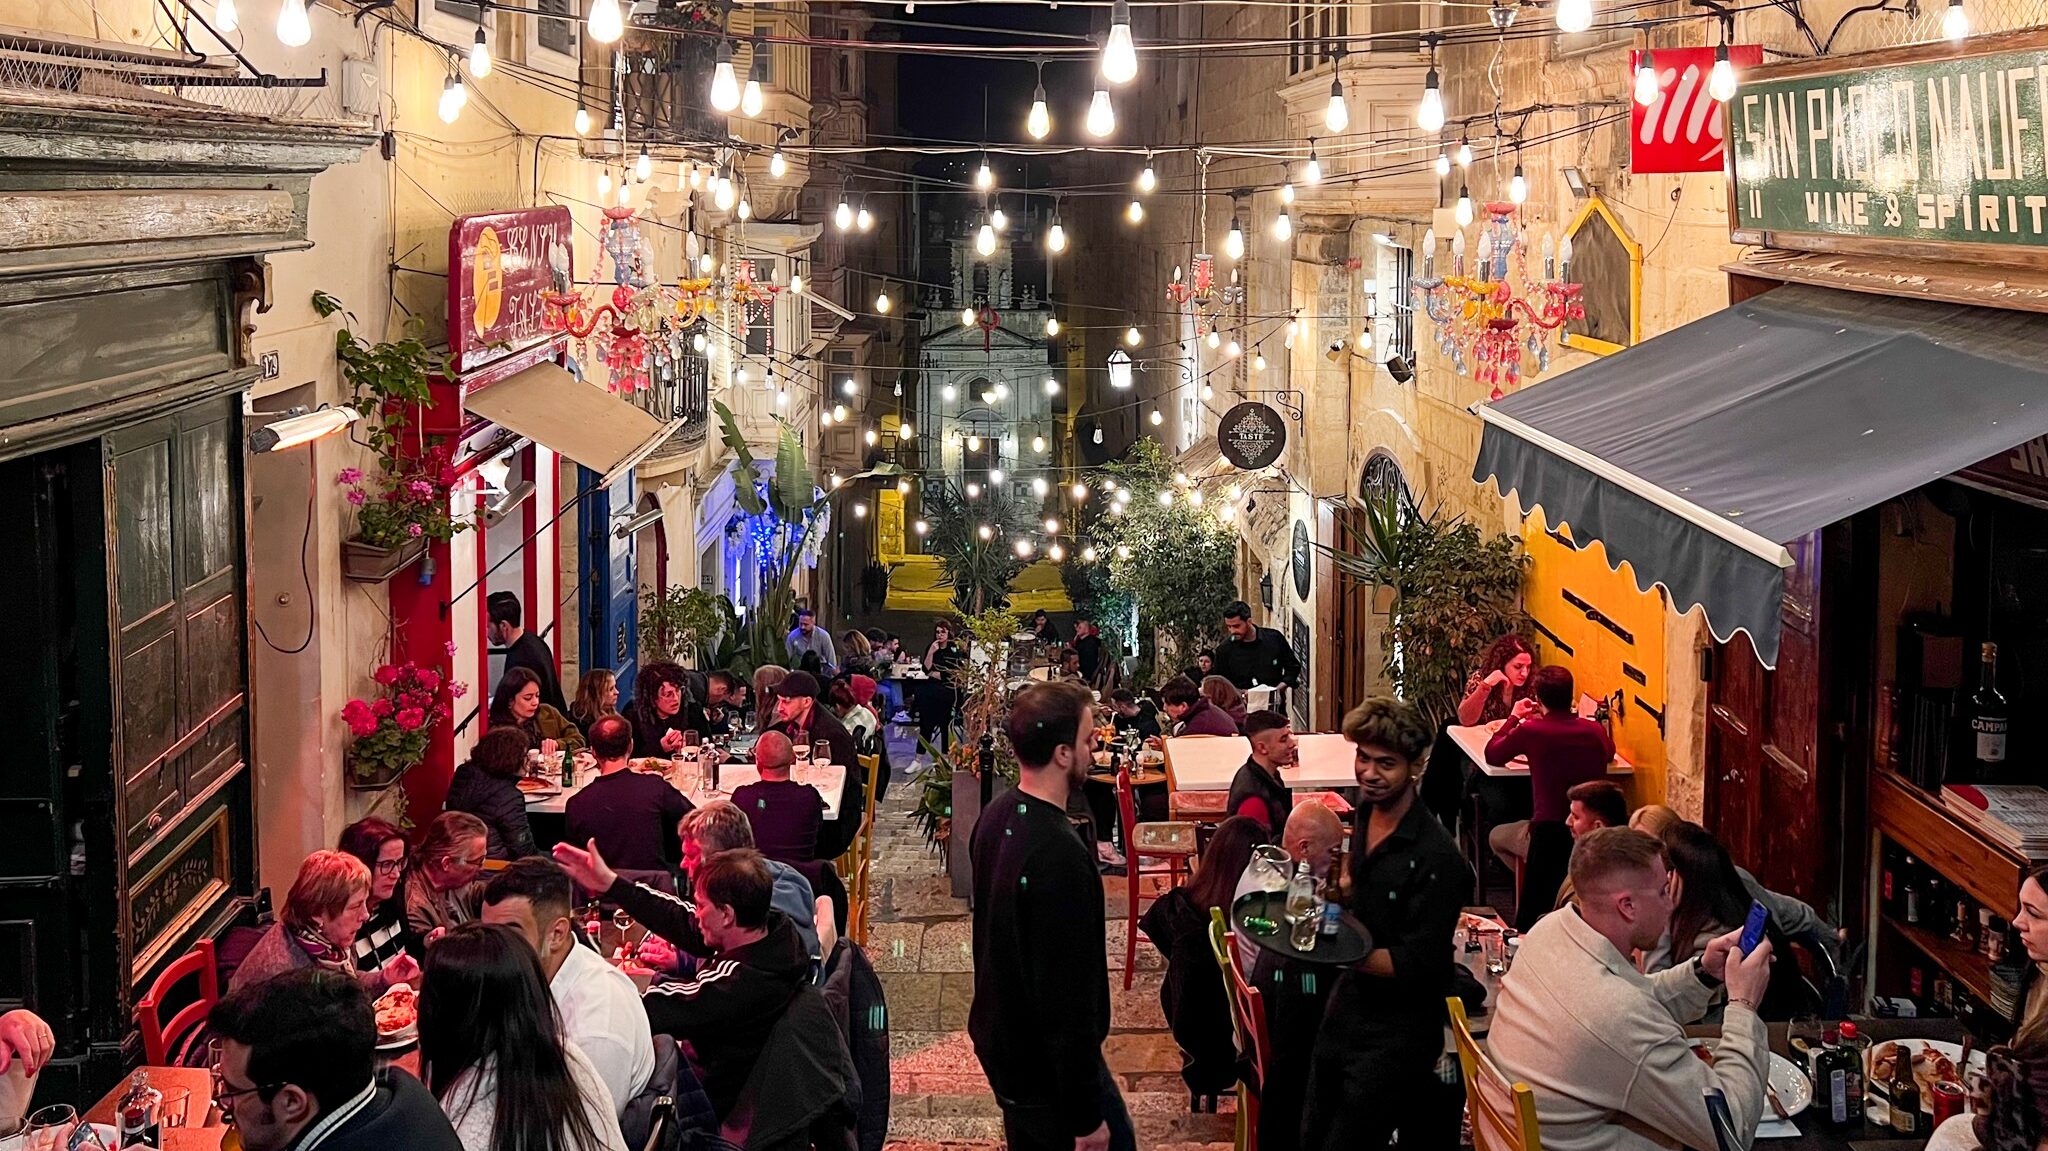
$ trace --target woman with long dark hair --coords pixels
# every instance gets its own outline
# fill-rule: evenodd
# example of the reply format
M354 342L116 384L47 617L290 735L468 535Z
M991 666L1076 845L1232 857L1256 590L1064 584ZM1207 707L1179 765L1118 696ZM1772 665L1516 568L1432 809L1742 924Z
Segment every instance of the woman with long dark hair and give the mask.
M1264 825L1242 815L1224 820L1213 835L1190 882L1160 895L1141 918L1138 926L1168 961L1160 992L1161 1005L1183 1055L1182 1077L1193 1096L1217 1095L1230 1089L1238 1079L1237 1059L1226 989L1208 940L1211 909L1222 908L1227 918L1237 884L1249 865L1254 848L1269 841Z
M634 756L669 757L684 746L684 732L693 728L693 717L701 714L692 704L686 669L672 662L654 661L641 666L636 673L634 701L623 713L633 727ZM697 720L694 729L702 733L704 724Z
M585 742L582 732L570 718L542 700L542 686L539 677L527 668L513 667L506 670L493 695L489 712L490 726L495 727L515 727L525 735L529 747L549 756L559 752L572 755L584 748Z
M443 804L444 810L468 812L481 820L487 829L487 854L490 859L511 860L538 853L525 808L524 796L516 784L524 773L529 737L515 726L493 726L479 739L467 760L456 768ZM530 676L523 668L514 670Z
M584 1053L564 1034L537 953L511 926L473 923L452 930L430 949L418 1005L422 1076L454 1126L465 1151L626 1151L610 1091Z
M1752 897L1724 846L1700 825L1682 820L1666 829L1662 836L1673 887L1673 906L1668 935L1669 949L1644 955L1643 968L1646 974L1672 967L1703 951L1711 940L1745 925ZM1800 981L1797 964L1779 925L1772 921L1765 929L1773 944L1772 979L1757 1013L1767 1020L1790 1019L1802 1007L1815 1008ZM1717 1023L1721 1009L1718 1003L1706 1018Z
M1518 634L1507 634L1498 638L1490 645L1480 665L1468 678L1464 694L1457 705L1458 721L1463 726L1475 726L1506 719L1512 712L1515 703L1531 696L1530 678L1535 667L1535 657L1530 643Z
M345 827L339 839L338 848L362 861L372 876L368 898L369 918L358 931L352 949L358 971L376 970L401 951L423 959L424 947L406 928L402 886L409 850L404 834L394 823L371 815Z

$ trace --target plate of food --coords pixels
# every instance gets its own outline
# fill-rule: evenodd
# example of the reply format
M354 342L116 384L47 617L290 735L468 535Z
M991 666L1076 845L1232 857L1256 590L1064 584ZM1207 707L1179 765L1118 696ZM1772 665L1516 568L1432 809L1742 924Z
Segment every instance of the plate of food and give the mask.
M639 757L632 761L633 768L641 772L657 774L665 773L670 768L670 760L656 757Z
M1809 1077L1786 1057L1771 1052L1769 1060L1765 1122L1774 1117L1788 1120L1806 1110L1813 1102L1813 1088ZM1717 1040L1709 1040L1694 1045L1694 1053L1709 1064L1713 1063Z
M550 780L534 777L522 777L515 784L525 797L546 797L560 794L562 789L558 784Z
M1966 1073L1956 1064L1962 1054L1960 1045L1942 1041L1919 1039L1902 1039L1874 1044L1870 1051L1868 1072L1870 1086L1867 1095L1888 1106L1887 1086L1896 1075L1897 1061L1902 1055L1910 1056L1913 1075L1921 1097L1921 1111L1932 1114L1933 1085L1941 1080L1964 1085ZM1978 1073L1986 1071L1987 1063L1983 1050L1976 1050L1971 1053L1968 1071Z
M398 983L376 1000L373 1006L378 1036L378 1049L389 1049L406 1046L418 1039L418 1000L416 992L406 983Z

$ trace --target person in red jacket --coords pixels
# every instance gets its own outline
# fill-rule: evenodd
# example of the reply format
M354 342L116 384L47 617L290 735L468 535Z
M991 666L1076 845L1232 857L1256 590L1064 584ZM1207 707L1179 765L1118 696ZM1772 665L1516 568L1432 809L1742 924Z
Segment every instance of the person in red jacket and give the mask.
M1528 759L1533 805L1531 820L1501 824L1490 831L1489 846L1511 869L1528 856L1532 825L1543 822L1564 823L1569 813L1569 791L1578 784L1605 778L1615 753L1611 736L1602 725L1573 713L1576 691L1570 670L1560 666L1545 666L1532 675L1533 698L1517 701L1511 714L1491 738L1485 752L1488 764L1501 768L1520 756Z

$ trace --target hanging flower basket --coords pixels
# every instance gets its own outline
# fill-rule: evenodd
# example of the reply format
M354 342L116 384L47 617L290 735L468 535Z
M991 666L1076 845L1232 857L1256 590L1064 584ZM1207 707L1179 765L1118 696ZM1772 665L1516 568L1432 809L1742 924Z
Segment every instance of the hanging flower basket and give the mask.
M356 791L382 791L395 783L417 763L358 763L352 755L347 762L347 787Z
M430 541L425 538L413 539L392 547L381 546L358 538L345 541L342 545L343 575L354 582L379 583L386 581L421 557L425 552Z
M450 716L454 700L465 694L465 684L450 680L442 670L409 662L380 666L372 677L380 690L368 698L352 698L340 713L353 739L345 753L350 788L358 790L379 790L389 786L424 758L433 729Z

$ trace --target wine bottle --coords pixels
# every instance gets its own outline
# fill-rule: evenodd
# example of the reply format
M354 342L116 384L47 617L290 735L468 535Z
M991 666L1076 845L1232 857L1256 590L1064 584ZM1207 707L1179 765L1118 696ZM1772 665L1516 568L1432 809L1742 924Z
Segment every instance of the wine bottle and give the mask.
M2000 777L2006 757L2009 726L2008 702L1996 686L1997 646L1992 642L1984 642L1981 648L1980 683L1969 699L1969 723L1972 736L1973 759L1978 780L1993 781Z

